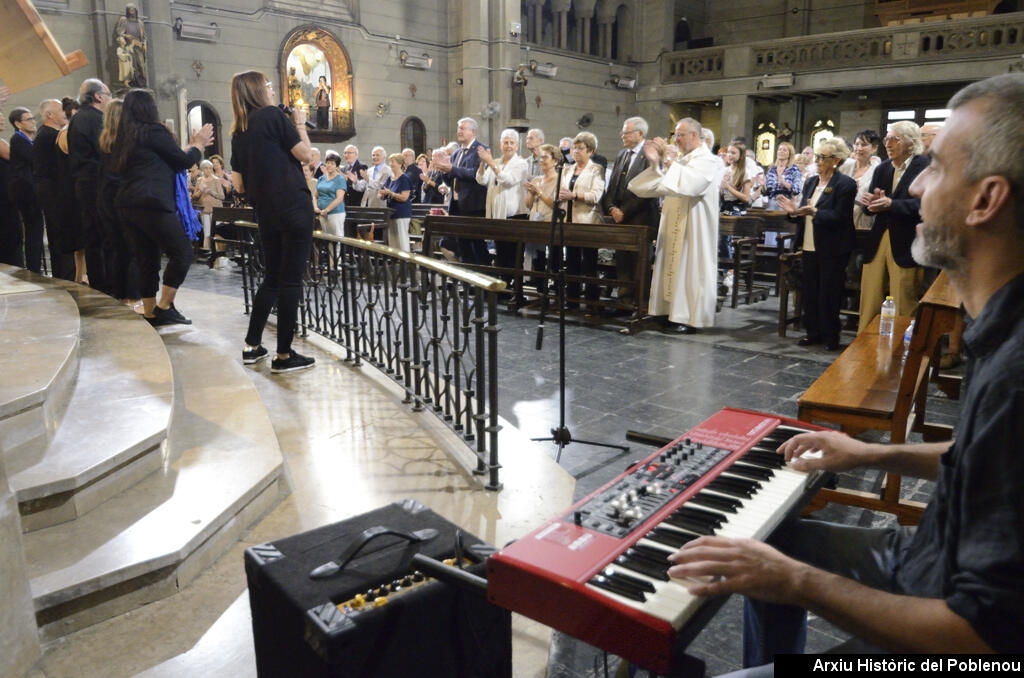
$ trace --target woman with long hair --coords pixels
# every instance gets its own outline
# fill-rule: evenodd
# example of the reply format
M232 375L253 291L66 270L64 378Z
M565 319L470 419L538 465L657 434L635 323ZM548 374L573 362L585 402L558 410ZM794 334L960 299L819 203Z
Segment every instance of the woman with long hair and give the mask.
M139 270L139 280L145 318L154 326L192 323L173 306L176 293L186 276L193 259L193 249L177 214L176 197L176 182L178 173L199 162L203 149L213 143L212 125L207 124L194 133L186 150L180 148L171 132L161 123L155 99L149 90L132 89L124 97L120 124L112 149L111 168L122 176L122 183L116 194L115 205L132 238ZM160 285L161 252L169 257Z
M98 191L97 210L105 227L105 237L110 247L105 262L112 296L136 311L141 310L138 267L131 252L130 236L115 206L116 194L122 183L120 175L112 168L112 155L121 119L123 100L117 97L109 101L103 115L103 126L99 139L99 146L101 157Z
M277 353L270 366L273 374L312 368L315 359L295 353L291 345L296 325L303 275L311 252L314 220L312 197L301 167L311 160L311 150L305 126L306 114L299 108L292 109L290 118L282 109L274 105L272 83L259 71L247 71L234 75L231 84L231 96L234 118L232 133L232 158L233 182L237 192L246 194L254 209L261 237L266 274L255 296L243 353L243 364L254 364L266 358L269 352L261 345L263 331L272 308L277 305Z
M751 189L755 172L747 158L745 145L736 141L727 147L726 159L727 167L721 186L721 212L738 212L746 210L751 201Z

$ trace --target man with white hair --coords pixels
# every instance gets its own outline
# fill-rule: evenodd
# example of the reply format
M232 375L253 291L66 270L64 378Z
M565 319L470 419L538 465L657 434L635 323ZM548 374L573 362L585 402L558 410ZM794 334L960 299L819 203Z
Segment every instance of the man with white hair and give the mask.
M451 187L450 213L453 215L485 217L487 188L477 183L476 176L480 163L479 150L488 148L477 139L478 125L474 119L469 117L458 120L456 136L460 146L450 158L440 155L435 156L435 167L445 173L445 180ZM485 241L478 239L460 238L458 243L460 259L467 263L485 265L489 263L490 258Z
M539 156L540 158L540 147L544 144L545 136L542 130L538 128L533 128L528 131L526 136L525 143L526 147L529 152L527 159L528 170L530 178L541 176L543 172L540 167Z
M59 185L58 180L57 155L58 149L56 144L59 131L67 124L67 118L58 99L46 99L40 105L40 113L42 124L37 133L32 146L32 164L35 193L44 213L46 232L49 245L51 268L54 277L69 280L74 280L74 262L71 252L65 252L60 239L59 211L54 197L58 191L68 189Z
M648 227L648 240L652 243L657 237L659 216L658 199L651 197L641 198L628 189L629 182L648 167L648 161L642 152L649 126L643 117L630 117L623 122L621 137L623 147L616 157L602 200L602 210L606 218L614 223L644 225ZM633 270L636 265L636 254L628 252L615 252L616 278L624 283L633 282ZM618 291L619 301L625 303L633 300L633 289L623 286Z
M391 171L386 162L387 154L384 148L376 145L371 152L371 167L361 170L359 183L356 189L364 191L362 206L369 207L386 207L386 200L382 200L378 195L379 191L388 180L392 178Z
M359 161L359 150L355 145L349 144L343 149L343 164L340 170L342 174L346 178L347 188L344 200L345 207L357 207L361 205L365 187L365 181L360 179L360 173L368 168ZM362 187L357 186L362 182Z
M668 332L693 334L697 329L713 326L717 300L717 253L719 214L717 175L718 165L702 140L700 123L691 118L684 118L677 123L675 130L675 144L680 156L665 169L662 164L668 143L660 137L645 142L644 153L651 166L628 183L628 187L636 196L651 198L664 197L656 250L654 274L651 283L648 309L649 315L665 317Z
M929 153L931 144L933 140L942 126L940 123L930 122L921 126L921 138L923 146L923 153L927 155Z
M866 528L802 519L786 522L767 543L715 536L695 539L669 557L676 564L667 571L696 596L745 595L744 666L752 667L731 676L774 676L773 656L804 651L806 609L855 636L834 651L845 653L1021 654L1024 650L1024 536L1019 519L1024 513L1024 469L1018 452L1024 432L1024 202L1024 74L1013 73L976 82L957 93L949 103L950 117L933 141L930 166L922 169L908 191L920 201L920 220L910 249L919 264L943 268L973 322L965 332L971 363L954 442L889 445L863 442L835 431L801 434L783 444L778 452L799 471L842 470L871 467L935 481L935 490L917 526Z
M421 172L420 168L416 165L416 152L411 148L403 148L402 153L405 169L405 173L408 177L412 187L410 200L413 202L418 202L422 181L420 177Z
M884 139L888 159L879 164L875 171L868 192L859 200L868 212L876 215L865 248L861 282L858 331L863 331L880 311L887 287L895 302L897 315L911 315L918 301L923 272L913 259L910 249L919 219L920 199L910 194L909 189L914 180L930 163L924 154L920 128L913 122L904 120L893 123Z

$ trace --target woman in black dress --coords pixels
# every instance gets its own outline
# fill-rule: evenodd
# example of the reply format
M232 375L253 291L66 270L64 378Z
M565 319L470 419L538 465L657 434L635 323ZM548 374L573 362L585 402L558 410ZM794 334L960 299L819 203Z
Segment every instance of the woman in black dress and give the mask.
M175 294L186 276L193 259L192 246L178 217L175 197L176 175L200 161L203 149L213 143L212 125L206 124L194 134L186 150L180 148L169 130L161 123L155 100L148 90L132 89L125 95L120 124L111 152L111 168L123 178L115 196L115 206L132 239L139 272L139 282L145 318L154 326L192 323L174 307ZM161 252L166 253L169 260L160 283ZM160 301L155 298L160 288Z
M302 277L310 256L314 223L312 196L303 174L302 165L310 162L311 150L305 125L306 115L300 108L293 109L290 116L274 104L273 86L261 72L248 71L234 75L231 86L231 94L234 117L231 163L235 190L246 195L254 208L261 237L265 267L265 276L255 296L243 353L243 364L254 364L267 357L268 352L261 344L263 331L272 307L277 306L277 353L270 366L273 374L311 368L315 359L296 353L291 347L302 289Z

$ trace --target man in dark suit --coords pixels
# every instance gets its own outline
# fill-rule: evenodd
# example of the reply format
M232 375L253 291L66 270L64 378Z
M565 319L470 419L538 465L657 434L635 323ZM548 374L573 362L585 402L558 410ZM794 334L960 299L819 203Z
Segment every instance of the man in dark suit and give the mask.
M909 188L915 179L929 164L928 158L922 154L923 146L920 129L915 123L908 121L896 121L883 141L889 158L876 168L868 191L860 201L868 212L876 215L866 247L861 283L859 331L863 330L878 313L885 296L886 280L890 294L894 298L897 315L910 315L917 304L923 271L916 263L911 255L911 247L919 220L920 200L909 193Z
M346 177L347 185L347 189L344 198L344 204L348 207L357 207L361 204L364 192L355 189L360 180L360 171L367 169L367 166L359 161L359 151L357 147L350 144L345 147L343 152L344 160L344 164L341 169L341 173Z
M623 147L617 155L602 200L602 210L607 219L614 223L644 225L648 226L648 241L656 240L660 216L657 198L639 198L627 189L629 182L648 167L648 162L643 152L643 147L649 127L647 121L641 117L631 117L624 121L621 134ZM623 282L632 281L637 255L629 252L616 252L616 277ZM618 293L620 301L631 301L633 292L631 288L620 287Z
M448 159L441 154L435 157L435 166L445 174L445 180L453 190L450 211L452 215L485 217L487 188L477 183L476 176L480 161L477 150L488 147L477 140L478 124L473 118L462 118L458 123L456 138L461 147ZM462 262L485 265L489 263L489 256L485 241L476 239L459 239L459 254Z

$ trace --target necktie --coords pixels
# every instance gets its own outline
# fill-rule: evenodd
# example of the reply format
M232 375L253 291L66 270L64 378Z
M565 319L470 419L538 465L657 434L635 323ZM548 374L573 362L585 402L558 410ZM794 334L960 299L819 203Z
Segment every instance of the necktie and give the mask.
M620 202L626 190L627 183L626 178L630 168L633 152L634 151L630 150L626 153L618 179L615 198Z

